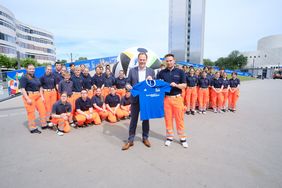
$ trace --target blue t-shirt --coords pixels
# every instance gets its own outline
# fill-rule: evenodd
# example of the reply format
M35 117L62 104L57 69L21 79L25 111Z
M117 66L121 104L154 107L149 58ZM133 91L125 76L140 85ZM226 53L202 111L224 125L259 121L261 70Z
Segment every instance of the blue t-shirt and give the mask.
M132 88L131 93L134 96L140 95L139 96L140 112L141 116L140 120L145 120L164 117L164 102L165 92L169 93L171 89L170 84L161 80L146 80L137 84Z

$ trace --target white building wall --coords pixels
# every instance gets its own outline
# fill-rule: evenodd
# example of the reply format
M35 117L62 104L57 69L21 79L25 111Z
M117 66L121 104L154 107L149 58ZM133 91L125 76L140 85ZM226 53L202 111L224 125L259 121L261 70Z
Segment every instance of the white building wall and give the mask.
M275 36L271 36L265 37L259 40L258 43L257 51L245 52L241 53L248 58L248 62L246 68L264 68L269 67L267 68L274 67L278 67L282 65L282 35L273 35Z
M13 26L13 28L8 27L0 24L0 33L14 37L14 41L12 42L5 40L0 40L0 47L7 46L5 47L13 48L16 52L12 54L2 50L0 53L4 54L10 57L17 57L17 52L20 58L26 58L30 57L36 59L40 63L54 63L56 59L54 40L53 35L49 32L39 28L25 24L15 19L15 17L11 11L0 5L0 11L7 15L0 14L0 18L6 22ZM47 41L50 43L42 43L42 39L43 41ZM25 36L27 38L21 38ZM21 30L24 29L24 31Z

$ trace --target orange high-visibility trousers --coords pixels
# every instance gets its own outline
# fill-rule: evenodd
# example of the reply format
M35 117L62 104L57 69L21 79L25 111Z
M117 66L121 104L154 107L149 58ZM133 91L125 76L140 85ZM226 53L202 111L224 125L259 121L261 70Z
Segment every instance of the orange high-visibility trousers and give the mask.
M91 99L92 98L94 93L92 89L90 89L86 92L88 92L88 97Z
M212 107L213 109L217 109L217 107L220 111L222 108L222 100L223 102L222 92L220 92L218 93L213 90L212 89L211 96L212 101L211 104L212 102Z
M113 123L117 122L117 120L122 118L126 116L124 114L123 112L119 107L116 111L116 114L114 114L110 111L108 109L108 118L109 122ZM110 108L114 111L115 107Z
M87 119L85 115L80 114L76 112L75 118L77 122L78 126L83 126L84 123L89 123L94 122L95 125L97 125L101 124L101 120L97 112L93 111L92 117L89 119ZM88 111L84 111L85 113L89 115L91 113Z
M186 93L186 89L184 89L186 88L182 89L182 91L181 95L184 100L183 101L184 103Z
M201 87L197 86L196 85L197 96L196 103L196 107L199 107L199 88Z
M199 88L198 98L199 100L199 110L206 110L209 100L209 89L207 88Z
M75 112L75 103L78 98L81 97L81 93L79 92L73 92L72 96L70 97L70 101L69 101L72 107L72 114L76 113Z
M110 88L108 87L104 87L102 90L102 94L101 92L102 96L104 96L105 99L106 97L110 92Z
M128 117L130 115L131 109L131 105L127 105L125 106L121 106L125 109L121 109L124 115L124 117Z
M51 121L54 125L57 125L59 130L66 133L70 132L71 128L70 129L69 121L72 121L72 117L68 117L70 118L67 120L66 120L62 118L52 118Z
M230 88L229 94L229 98L228 103L229 109L236 110L236 107L237 101L239 97L239 89L235 89L233 92Z
M48 121L48 119L51 115L52 108L53 104L57 101L57 93L55 89L49 91L45 90L43 91L44 101L46 113L46 118Z
M98 110L100 109L95 109L95 110L98 114L99 115L101 120L103 120L107 119L107 118L109 114L110 113L106 110L107 111Z
M173 119L175 119L176 125L177 133L180 138L186 138L184 127L184 101L182 97L183 96L166 96L164 100L165 117L166 131L166 137L170 139L173 139L174 134L173 131Z
M186 93L185 96L185 104L187 107L187 111L190 111L190 109L195 110L197 98L197 88L195 87L187 87L185 93Z
M207 108L211 108L212 106L212 94L213 90L211 86L209 86L209 95L208 93L209 97L207 107Z
M61 95L57 90L57 100L60 100Z
M125 106L121 106L125 109L121 109L123 112L125 116L126 117L130 115L131 111L131 105L127 105Z
M121 99L124 95L125 97L126 91L125 89L118 89L117 88L116 93L120 98Z
M229 92L227 88L225 89L223 89L222 92L222 99L223 97L222 104L222 109L226 109L226 107L228 99Z
M28 118L28 127L30 131L33 130L37 129L37 127L35 121L36 117L35 116L35 111L36 109L39 113L40 120L42 128L43 126L44 128L47 124L46 119L46 112L44 104L41 98L41 96L39 92L29 93L27 92L29 97L32 101L32 104L28 105L24 97L23 98L24 105L26 109Z

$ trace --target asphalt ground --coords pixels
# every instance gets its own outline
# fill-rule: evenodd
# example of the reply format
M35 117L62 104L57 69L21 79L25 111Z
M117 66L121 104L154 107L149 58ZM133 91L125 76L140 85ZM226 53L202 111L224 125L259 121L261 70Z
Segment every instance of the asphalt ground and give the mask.
M111 188L142 187L217 187L237 187L282 187L282 105L282 80L258 80L253 81L242 82L241 93L238 103L238 109L236 113L229 112L222 114L216 114L210 111L206 115L198 114L194 116L185 115L186 132L188 136L189 146L186 150L179 144L177 136L171 146L164 146L165 127L163 119L155 119L150 121L151 130L150 134L151 148L145 147L141 141L141 122L138 122L138 126L135 145L127 151L122 151L121 148L128 136L128 130L129 120L124 120L114 124L104 122L99 126L75 129L63 136L57 136L53 130L43 130L42 134L30 134L27 128L27 119L21 96L0 103L0 188L37 187L107 187Z

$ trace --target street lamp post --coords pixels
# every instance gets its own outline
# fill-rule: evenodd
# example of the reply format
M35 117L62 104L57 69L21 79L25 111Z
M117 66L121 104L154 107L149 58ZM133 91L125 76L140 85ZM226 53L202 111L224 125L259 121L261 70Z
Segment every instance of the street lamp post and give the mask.
M252 72L254 78L254 73L255 61L256 56L254 56L253 59L253 71Z
M17 68L20 69L21 68L20 61L20 53L21 52L17 51Z

